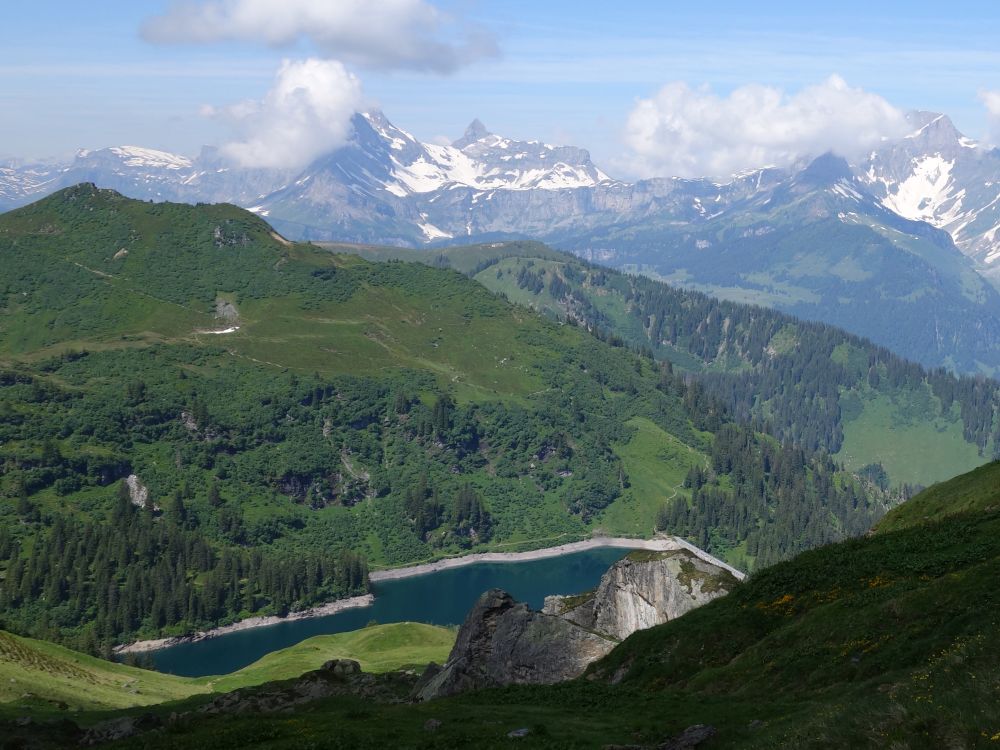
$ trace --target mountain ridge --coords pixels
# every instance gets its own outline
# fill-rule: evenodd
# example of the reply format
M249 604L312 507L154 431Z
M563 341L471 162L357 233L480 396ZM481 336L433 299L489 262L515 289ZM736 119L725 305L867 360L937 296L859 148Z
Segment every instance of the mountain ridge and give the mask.
M702 179L657 178L630 183L612 179L580 148L502 138L475 120L451 146L423 143L375 111L355 114L349 144L316 160L302 172L234 169L209 148L194 160L148 149L118 147L80 154L72 165L52 171L8 168L0 176L0 201L17 202L71 180L86 179L143 199L230 202L250 208L292 239L430 247L467 241L538 238L591 260L737 300L749 300L852 330L929 366L945 366L961 372L994 372L1000 368L1000 295L981 278L1000 280L992 271L1000 217L1000 158L961 135L944 115L911 112L912 133L873 151L866 162L850 165L829 153L784 169L767 168L738 175L723 183Z

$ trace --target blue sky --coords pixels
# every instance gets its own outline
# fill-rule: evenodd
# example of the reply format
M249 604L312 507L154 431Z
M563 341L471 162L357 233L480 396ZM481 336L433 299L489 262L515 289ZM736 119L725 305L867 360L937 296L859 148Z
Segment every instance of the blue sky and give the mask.
M437 7L494 38L501 54L482 58L446 75L402 69L391 71L347 63L362 85L366 102L379 104L391 120L422 138L457 137L471 118L478 117L497 133L589 147L598 163L616 164L624 151L622 131L638 100L651 97L665 84L681 81L692 87L707 86L720 97L747 84L765 84L792 93L838 74L851 86L876 94L902 109L919 108L947 112L968 135L982 138L990 127L979 93L1000 88L1000 3L911 3L840 2L827 11L792 3L715 2L710 5L657 2L608 3L442 0ZM167 8L168 2L40 0L6 4L0 39L0 155L34 157L65 155L78 148L130 143L194 154L202 143L219 143L232 136L227 123L199 114L203 105L220 106L264 96L282 59L337 54L303 39L279 49L251 41L156 45L138 33L144 21Z

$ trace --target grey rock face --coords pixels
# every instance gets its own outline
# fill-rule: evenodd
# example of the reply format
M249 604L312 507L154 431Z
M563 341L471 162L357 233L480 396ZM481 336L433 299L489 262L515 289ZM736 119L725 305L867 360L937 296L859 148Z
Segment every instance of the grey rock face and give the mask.
M541 612L534 611L497 588L484 593L466 617L448 661L442 669L435 666L422 680L415 694L421 701L485 687L510 684L550 684L580 676L590 663L604 656L621 640L637 630L659 625L728 592L738 581L729 571L714 565L685 550L665 552L634 552L614 565L603 577L597 591L573 597L549 596Z
M697 607L727 593L738 582L731 573L707 562L686 550L667 552L635 552L615 564L603 577L592 598L552 596L546 598L543 612L558 615L583 627L623 640L636 631L649 628L676 618Z
M497 588L483 594L468 614L459 632L456 643L444 668L424 684L417 694L418 699L425 700L480 688L510 684L549 684L572 678L582 673L590 662L608 653L616 643L611 638L587 631L564 619L531 610L526 604L517 602L507 593Z

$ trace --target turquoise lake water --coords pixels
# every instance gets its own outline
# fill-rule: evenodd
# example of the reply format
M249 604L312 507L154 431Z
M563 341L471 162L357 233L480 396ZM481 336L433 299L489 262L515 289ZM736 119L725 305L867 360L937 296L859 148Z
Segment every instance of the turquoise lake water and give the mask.
M540 608L545 596L553 594L574 594L593 588L607 569L628 552L619 548L600 548L548 559L513 563L480 563L410 578L373 584L374 605L327 616L300 620L237 632L194 643L186 643L152 652L153 665L160 671L192 677L227 673L242 668L272 651L290 646L312 636L350 631L365 627L371 621L382 623L417 621L440 625L456 625L461 623L470 607L483 592L494 587L502 588L534 608Z

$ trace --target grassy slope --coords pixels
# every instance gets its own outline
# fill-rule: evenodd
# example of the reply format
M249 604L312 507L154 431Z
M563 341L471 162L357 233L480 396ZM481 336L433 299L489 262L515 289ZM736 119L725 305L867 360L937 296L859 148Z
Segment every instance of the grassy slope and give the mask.
M916 417L909 413L907 406L883 393L866 392L862 400L863 410L858 416L844 421L844 446L834 457L849 470L855 470L880 461L892 480L927 486L957 473L969 471L983 463L976 446L963 440L961 420L956 416L939 417L940 407L935 397L929 408Z
M690 492L682 487L687 471L694 465L706 465L707 457L663 431L655 424L645 418L636 418L628 422L637 430L630 442L618 448L617 453L621 457L630 480L630 487L613 503L598 516L594 523L597 528L609 534L648 535L653 527L657 512L665 502L679 495L689 496Z
M62 702L75 709L123 708L146 705L181 699L207 691L206 687L185 679L115 663L92 657L44 641L24 638L0 631L0 704L16 704L20 707L36 705L45 707Z
M455 630L421 623L404 622L382 625L374 625L357 631L309 638L291 647L270 653L253 663L231 674L220 677L200 678L194 682L205 682L214 692L225 692L243 687L296 677L320 666L330 659L353 659L360 663L364 671L378 673L410 668L420 669L430 662L444 663L454 643Z
M125 747L169 747L181 740L207 748L250 746L291 749L311 740L332 747L430 746L491 748L509 746L505 733L520 726L532 728L524 747L598 748L607 743L653 744L695 723L711 723L720 731L708 748L838 747L959 748L994 746L1000 738L1000 652L995 647L1000 600L994 583L1000 572L1000 468L995 464L932 489L892 513L878 535L817 549L763 571L733 593L668 624L635 634L591 670L591 679L557 686L505 688L417 706L373 706L349 698L324 701L309 712L290 717L229 719L222 734L219 721L202 720L169 737L148 736ZM421 727L429 717L444 722L431 740ZM924 523L923 515L948 518Z
M80 186L4 216L0 224L0 247L10 266L5 273L7 299L0 328L0 354L29 362L67 350L133 347L159 342L225 346L233 355L270 366L324 374L378 374L390 368L412 367L435 372L443 383L455 383L484 395L528 394L540 386L527 365L499 366L500 358L524 364L544 355L541 347L524 343L524 334L539 330L532 316L513 311L479 293L476 287L448 274L376 272L365 282L369 266L353 256L338 256L303 245L290 245L275 237L265 223L232 206L151 205ZM227 326L213 315L215 299L234 300L240 316L240 331L223 335L198 333ZM94 216L92 221L81 220L80 203ZM332 282L314 277L325 270L334 276ZM561 336L560 330L545 325L547 335ZM212 241L214 228L221 227L222 240ZM468 315L473 305L482 314Z
M993 462L949 481L932 486L894 510L879 522L875 529L880 533L887 532L922 524L935 522L956 514L994 512L1000 505L1000 462Z
M9 711L22 712L32 706L48 711L62 703L74 710L116 709L150 705L179 700L207 692L225 692L270 681L289 679L318 668L327 660L341 658L358 660L365 671L379 673L445 661L454 642L454 630L418 623L396 623L372 626L358 631L313 637L291 647L273 652L254 663L229 675L193 679L169 675L94 658L44 641L23 638L0 631L0 715Z

